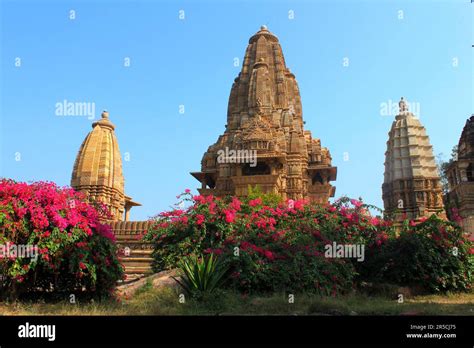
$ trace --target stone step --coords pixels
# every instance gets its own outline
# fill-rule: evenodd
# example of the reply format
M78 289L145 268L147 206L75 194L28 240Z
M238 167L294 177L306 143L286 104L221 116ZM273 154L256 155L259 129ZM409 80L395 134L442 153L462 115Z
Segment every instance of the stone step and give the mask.
M133 256L140 257L147 257L151 258L152 250L134 249L130 249L130 254L127 256L126 256L122 254L121 257L135 257Z
M129 236L116 236L116 242L118 243L129 242L133 244L145 244L150 245L153 243L146 241L142 241L144 240L139 239Z
M140 241L127 239L123 238L125 239L117 239L116 242L119 246L128 246L132 248L152 249L153 247L151 243Z
M140 243L151 243L147 241L144 241L139 237L132 235L117 235L115 236L117 241L122 241L126 240L131 242Z
M153 261L153 258L149 257L138 256L128 256L126 257L119 257L120 260L126 262L132 262L130 261L137 262L144 262L149 263Z
M128 247L132 250L153 250L153 248L151 245L151 244L133 241L129 241L125 240L123 241L117 241L117 244L119 248L123 248Z
M134 258L130 259L121 259L122 264L127 268L128 267L135 267L133 266L142 267L146 267L151 268L151 264L152 260L148 259L140 258Z
M129 271L127 270L138 268L143 269L152 270L152 269L151 265L150 265L143 263L138 262L136 263L133 262L131 263L122 262L123 266L125 267L125 271Z
M143 266L128 266L125 264L124 263L125 269L125 274L149 274L153 273L151 267Z
M119 254L119 259L123 260L134 259L138 260L139 259L143 259L143 261L152 262L153 260L153 259L150 254L146 253L130 253L129 255Z
M140 234L116 234L115 236L117 240L120 239L122 240L125 239L133 240L138 241L142 241L142 239L144 236Z
M153 260L151 256L153 250L151 247L146 249L142 246L147 246L151 244L149 243L138 240L132 235L116 235L117 239L117 243L122 251L127 245L130 249L130 254L126 256L122 254L119 257L125 269L125 274L130 276L134 278L153 273L152 271L151 264Z

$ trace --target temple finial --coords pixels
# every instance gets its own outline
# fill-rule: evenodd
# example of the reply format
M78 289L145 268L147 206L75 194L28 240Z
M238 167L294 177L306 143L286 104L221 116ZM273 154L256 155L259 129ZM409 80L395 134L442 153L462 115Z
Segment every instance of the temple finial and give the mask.
M109 114L107 110L103 110L103 111L101 115L102 118L105 119L109 119Z
M407 106L405 99L404 101L404 97L401 97L401 99L399 103L399 110L400 114L402 114L408 112L408 104Z

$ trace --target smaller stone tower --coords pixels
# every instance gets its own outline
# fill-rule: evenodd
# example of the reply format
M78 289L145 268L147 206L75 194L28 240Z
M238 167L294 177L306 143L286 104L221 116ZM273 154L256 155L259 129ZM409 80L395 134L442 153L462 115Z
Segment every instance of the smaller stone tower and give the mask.
M385 213L401 223L404 219L417 220L423 217L428 217L434 213L441 212L441 216L445 218L442 196L442 190L438 170L428 136L425 129L418 118L408 110L408 105L402 97L399 103L399 113L392 124L387 143L387 150L385 154L385 166L384 181L382 188Z
M124 190L124 179L122 171L122 165L121 156L116 136L114 132L115 127L109 119L108 111L104 111L101 115L101 119L92 124L93 129L86 137L81 146L77 155L73 169L71 181L71 186L78 191L85 192L90 202L101 202L105 204L113 215L112 221L117 221L128 220L131 207L140 205L139 203L133 202L131 198L125 195Z

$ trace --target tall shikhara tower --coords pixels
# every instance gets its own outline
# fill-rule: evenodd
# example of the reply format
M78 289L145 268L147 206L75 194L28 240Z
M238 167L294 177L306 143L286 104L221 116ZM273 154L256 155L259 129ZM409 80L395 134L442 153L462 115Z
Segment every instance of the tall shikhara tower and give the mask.
M313 138L310 131L304 130L301 99L296 79L287 67L278 38L263 25L259 31L251 37L244 58L242 70L234 81L230 94L227 115L227 123L225 131L203 156L201 172L190 173L202 183L201 194L246 196L248 192L248 187L258 185L263 192L280 194L284 199L309 199L314 202L325 202L334 195L335 189L329 182L336 179L337 168L331 165L331 157L328 149L322 147L319 139Z
M409 111L406 103L402 98L399 104L399 113L392 125L387 143L387 147L385 165L384 182L382 186L384 206L386 214L394 216L395 220L401 221L406 218L416 220L422 217L427 217L439 211L444 215L442 196L442 190L438 170L428 136L425 129L418 119Z

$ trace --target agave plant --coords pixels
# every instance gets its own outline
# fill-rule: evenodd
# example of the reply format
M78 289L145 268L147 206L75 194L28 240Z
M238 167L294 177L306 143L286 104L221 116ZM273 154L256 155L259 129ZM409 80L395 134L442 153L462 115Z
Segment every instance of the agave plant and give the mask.
M194 256L183 259L178 265L182 275L180 280L173 277L173 278L188 294L192 295L210 293L221 287L226 280L225 276L228 270L228 267L224 267L214 254L200 257Z

